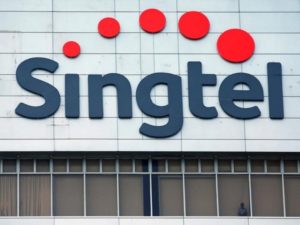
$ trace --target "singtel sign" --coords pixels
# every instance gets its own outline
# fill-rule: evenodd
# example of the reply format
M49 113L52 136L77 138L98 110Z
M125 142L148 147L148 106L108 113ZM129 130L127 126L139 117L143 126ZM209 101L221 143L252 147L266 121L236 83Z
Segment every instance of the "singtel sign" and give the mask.
M184 122L182 92L182 80L179 75L161 72L148 75L139 82L135 95L138 107L146 115L156 118L168 118L168 122L164 125L159 126L146 123L141 124L140 133L149 137L162 138L173 136L181 130ZM61 98L59 91L52 85L32 76L34 71L41 70L54 74L59 66L58 62L47 58L31 58L22 62L17 68L16 75L18 84L24 89L32 93L43 97L45 101L42 105L34 106L23 103L18 104L15 113L22 117L32 119L42 119L47 118L55 114L60 106ZM253 75L245 73L236 73L226 77L220 85L218 98L222 110L231 117L244 120L260 117L261 112L258 106L246 107L240 107L235 103L242 101L260 102L264 101L264 90L258 79ZM89 118L94 119L101 119L106 115L103 115L103 88L107 86L115 86L117 94L118 117L124 119L132 119L132 89L129 80L123 74L112 73L106 75L94 74L88 75L88 96ZM189 110L196 117L200 119L213 119L218 117L218 112L214 106L208 106L204 104L203 89L217 85L217 76L213 74L202 74L202 62L188 62L188 92ZM254 40L249 33L239 28L225 30L217 39L217 49L220 56L225 60L231 63L241 63L247 60L254 54L255 44ZM283 103L282 72L281 63L271 62L266 65L268 80L269 118L274 119L284 119ZM209 33L210 23L205 14L197 11L192 11L182 14L178 22L178 32L187 39L198 40L203 38ZM65 118L80 118L80 80L78 74L65 74ZM162 31L166 24L166 18L163 12L157 9L147 9L140 14L139 21L140 26L145 32L154 34ZM102 19L98 24L98 32L104 38L114 38L119 35L121 27L119 22L114 18L107 17ZM168 92L168 103L162 106L154 103L151 98L151 91L158 85L166 85ZM74 41L67 41L63 47L63 54L69 58L77 58L80 54L80 45ZM248 90L235 90L239 84L247 85Z
M140 133L149 137L162 138L173 136L181 130L183 125L182 80L180 76L169 73L158 72L149 75L142 79L138 85L136 92L136 99L139 109L148 116L156 118L168 117L168 122L164 125L160 126L143 123L140 128ZM34 106L23 103L19 104L14 112L22 117L32 119L42 119L50 117L57 112L61 102L61 97L59 91L52 85L32 76L32 73L37 70L41 70L54 73L59 66L58 62L47 58L31 58L22 62L18 67L16 73L17 82L23 89L40 96L44 98L45 102L39 106ZM256 77L247 73L236 73L226 77L220 85L219 92L219 102L221 107L225 113L234 118L243 120L256 118L261 115L260 109L256 106L243 108L235 104L238 101L264 101L264 91L262 85ZM103 88L107 86L113 86L116 88L118 113L119 118L128 119L132 118L132 90L130 82L123 74L111 73L106 75L94 74L88 75L88 89L89 117L92 119L101 119L104 117L103 112ZM214 106L205 106L203 99L203 88L210 86L216 86L217 82L217 76L213 74L202 74L202 62L188 62L188 90L189 110L196 117L200 119L212 119L218 117L218 112ZM268 86L269 117L272 119L284 119L282 83L282 71L280 63L271 62L267 64ZM78 74L65 74L65 114L66 118L80 118L80 90L79 92L80 80ZM151 91L158 85L166 85L168 92L168 104L163 106L155 104L151 98ZM236 90L235 87L241 84L248 86L248 90Z

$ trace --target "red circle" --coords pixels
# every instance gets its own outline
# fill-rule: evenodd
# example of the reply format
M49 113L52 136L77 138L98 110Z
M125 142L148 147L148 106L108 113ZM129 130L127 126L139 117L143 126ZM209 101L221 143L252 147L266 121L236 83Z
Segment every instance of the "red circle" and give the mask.
M217 42L217 48L220 55L226 60L234 63L238 63L243 62L247 60L253 55L255 47L255 43L251 35L247 32L243 30L239 29L229 29L221 34Z
M166 24L166 20L165 16L160 10L156 9L148 9L144 11L143 11L140 16L139 19L139 23L141 27L145 32L152 33L157 33L163 30Z
M113 38L117 36L120 32L120 25L118 21L114 18L107 17L99 21L98 26L98 31L103 37L108 38Z
M66 57L73 58L77 57L80 53L80 46L77 42L73 41L69 41L65 43L63 47L63 53Z
M200 39L207 35L209 31L210 25L210 23L208 19L203 13L196 11L190 11L185 13L180 17L178 25L179 25L179 30L181 34L185 37L189 39L196 40Z

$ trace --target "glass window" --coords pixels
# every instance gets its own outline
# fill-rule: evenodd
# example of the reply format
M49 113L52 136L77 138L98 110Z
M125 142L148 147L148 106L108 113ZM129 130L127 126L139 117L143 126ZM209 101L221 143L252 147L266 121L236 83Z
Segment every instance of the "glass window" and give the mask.
M163 160L152 160L152 168L153 172L165 172L166 170L165 162L167 161Z
M117 188L116 175L86 175L86 210L87 216L117 216Z
M87 172L98 172L100 171L100 167L99 160L97 159L89 159L87 160L86 161L86 168Z
M3 172L16 172L16 160L12 160L8 159L7 160L3 160Z
M300 176L298 175L286 175L285 178L285 187L286 213L287 216L299 217L300 215Z
M148 172L148 161L146 160L136 159L135 162L135 172Z
M264 160L252 160L251 163L251 171L254 172L265 172L264 164Z
M1 175L0 178L0 216L16 216L17 214L17 176L15 175Z
M191 159L192 160L185 160L185 172L198 172L198 161L196 158L195 160Z
M50 175L21 175L20 178L20 216L50 216L51 212L50 208L51 202L50 198L51 194Z
M149 203L147 202L149 201L144 201L143 192L144 188L148 190L148 187L144 187L143 179L143 175L120 175L119 177L119 181L120 203L120 215L123 216L143 216L144 214L144 208L151 207L148 205L144 205Z
M66 164L66 160L64 159L56 159L54 160L53 161L53 166L54 172L66 172L67 169Z
M249 193L249 188L248 175L218 175L218 182L219 198L219 202L220 216L238 216L238 211L240 207L241 203L243 203L245 208L246 208L249 216L250 212Z
M181 172L181 160L174 159L170 159L169 161L168 159L168 172Z
M235 160L234 163L234 171L237 172L247 172L247 160Z
M33 160L20 160L20 171L23 172L33 172Z
M201 160L201 171L204 172L214 172L214 160Z
M50 175L50 160L45 158L37 159L23 159L19 161L12 159L2 159L2 165L3 173L0 177L0 216L17 216L17 210L20 216L51 216L51 200L53 205L53 216L84 216L84 204L86 208L86 216L117 216L119 211L120 216L150 216L151 210L154 216L183 216L185 210L187 216L217 216L217 212L222 216L238 216L241 203L245 206L248 216L273 217L282 217L285 209L286 216L293 217L300 217L300 178L298 161L291 158L285 161L269 159L257 159L249 161L243 158L230 160L224 158L220 160L189 158L184 160L185 181L183 184L182 165L182 159L170 155L168 160L158 159L152 160L140 158L136 159L99 159L91 158L84 162L80 158L67 160L62 158L53 160L53 172L63 172ZM94 172L84 175L78 173L83 171L84 164L87 172ZM248 174L248 163L250 163L253 174ZM152 174L148 166L150 161L152 165ZM250 207L250 195L252 199L252 211ZM21 174L17 175L17 164ZM278 174L284 169L285 174ZM51 176L53 177L51 190ZM118 167L121 173L116 172ZM251 188L251 196L249 192Z
M136 159L135 162L135 172L146 172L150 171L148 169L149 165L148 164L148 160L146 159Z
M298 171L298 161L296 160L285 160L284 163L284 171L287 173L297 173Z
M82 160L80 159L70 159L69 162L69 171L72 172L82 172Z
M187 216L217 216L216 196L216 192L215 175L186 175L185 178L186 205L186 212Z
M53 175L53 204L54 216L83 216L83 175Z
M119 160L120 166L120 172L130 172L134 171L132 169L132 160L128 159L130 160L125 159L127 160L123 159L125 160Z
M253 216L283 216L282 188L281 177L280 175L252 175L251 180L252 198Z
M162 216L182 216L183 214L183 202L182 177L178 175L175 176L161 175L159 176L158 177L158 184L159 190L158 194L159 198L159 215Z
M231 160L219 160L218 163L218 171L221 172L231 172Z
M103 160L102 161L102 171L105 172L113 172L117 171L115 169L115 160L111 159L105 159Z
M49 160L45 159L46 160L36 160L36 171L39 172L49 172L50 169L49 164Z
M268 160L267 163L267 171L270 172L280 172L280 160Z

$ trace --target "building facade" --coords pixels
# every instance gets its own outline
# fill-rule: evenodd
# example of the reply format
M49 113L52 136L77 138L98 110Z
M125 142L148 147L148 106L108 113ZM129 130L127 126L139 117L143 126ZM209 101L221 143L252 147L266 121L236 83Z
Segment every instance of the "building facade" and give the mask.
M87 0L0 0L0 125L0 225L15 224L67 225L71 224L136 225L143 224L156 225L236 224L251 225L270 224L297 225L300 221L300 0L294 0Z

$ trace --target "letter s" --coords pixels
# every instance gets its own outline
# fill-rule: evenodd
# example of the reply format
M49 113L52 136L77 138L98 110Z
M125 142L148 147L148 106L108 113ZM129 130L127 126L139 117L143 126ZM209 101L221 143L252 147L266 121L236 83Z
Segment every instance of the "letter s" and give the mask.
M18 67L16 73L16 78L19 85L24 89L32 93L39 95L45 99L45 103L39 106L32 106L22 103L18 105L15 111L18 115L26 118L35 119L41 119L46 118L54 114L58 109L60 105L60 95L57 89L51 85L32 76L32 72L36 70L43 70L49 72L54 73L58 67L58 62L45 58L31 58L22 62Z

